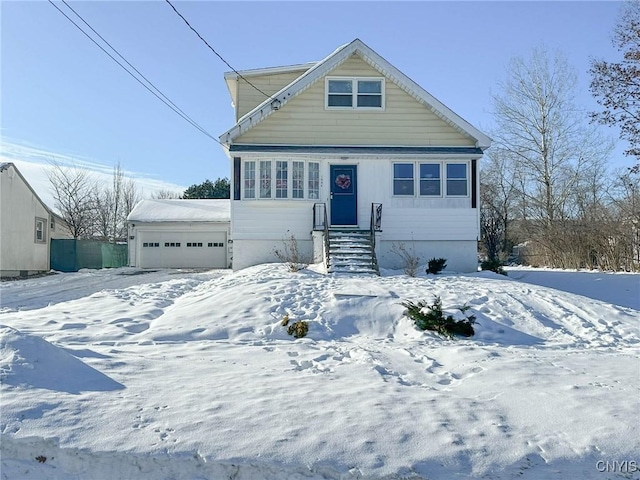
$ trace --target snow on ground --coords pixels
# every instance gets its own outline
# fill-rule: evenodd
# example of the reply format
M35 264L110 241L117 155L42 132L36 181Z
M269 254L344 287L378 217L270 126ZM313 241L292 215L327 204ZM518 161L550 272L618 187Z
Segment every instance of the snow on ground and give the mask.
M323 274L308 270L290 274L283 265L262 265L237 272L143 271L127 269L82 272L0 284L0 366L2 405L0 416L2 479L211 479L490 478L639 478L640 450L640 310L632 308L638 276L602 275L597 292L628 290L614 304L488 273L410 278L391 271L378 278ZM478 319L475 338L447 340L416 330L403 314L402 299L430 299L441 295L445 307L467 304ZM310 322L309 336L294 340L280 324L284 315ZM585 272L573 272L566 282L578 286ZM602 473L605 463L616 464L617 472Z

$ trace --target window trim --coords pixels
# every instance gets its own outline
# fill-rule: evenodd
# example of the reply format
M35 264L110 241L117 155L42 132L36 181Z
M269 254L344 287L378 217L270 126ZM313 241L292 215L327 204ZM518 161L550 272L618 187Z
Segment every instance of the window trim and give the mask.
M463 159L437 160L435 159L417 159L411 160L395 159L391 161L391 198L406 198L438 199L449 198L471 198L471 183L471 161ZM420 195L420 164L438 164L440 169L440 195ZM395 194L394 184L395 180L394 164L413 164L414 168L414 191L413 195L405 195ZM447 164L464 164L466 167L466 195L451 195L447 194Z
M324 102L325 110L350 111L367 112L365 111L377 112L385 110L386 100L386 86L384 77L375 77L359 76L355 77L343 76L327 76L325 79ZM357 105L358 95L358 81L380 81L381 85L381 107L370 107L364 106L360 107ZM329 81L352 81L352 106L329 106Z
M34 234L34 243L43 244L47 242L47 230L46 228L48 224L48 220L44 218L40 217L35 217ZM37 225L41 223L42 227L40 230L42 233L42 238L38 240L38 234L39 230Z

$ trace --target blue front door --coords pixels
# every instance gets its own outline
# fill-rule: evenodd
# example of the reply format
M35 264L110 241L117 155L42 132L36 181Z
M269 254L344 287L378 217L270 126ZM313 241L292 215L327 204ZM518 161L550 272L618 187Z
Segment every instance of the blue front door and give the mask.
M357 225L357 165L330 165L331 199L331 225L336 226Z

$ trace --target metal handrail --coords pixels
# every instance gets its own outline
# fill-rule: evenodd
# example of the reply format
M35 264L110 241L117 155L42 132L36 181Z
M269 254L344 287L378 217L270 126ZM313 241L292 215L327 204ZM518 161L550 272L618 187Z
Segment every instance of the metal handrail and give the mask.
M381 231L382 208L382 204L372 203L371 206L370 231L370 238L372 249L372 260L375 267L379 274L379 268L375 251L375 233Z
M329 227L328 222L326 205L325 204L324 213L324 239L325 261L325 266L328 270L329 267L330 255Z

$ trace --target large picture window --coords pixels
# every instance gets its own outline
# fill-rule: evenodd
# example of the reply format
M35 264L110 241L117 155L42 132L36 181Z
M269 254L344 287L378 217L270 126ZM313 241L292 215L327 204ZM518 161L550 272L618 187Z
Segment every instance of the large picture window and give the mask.
M257 160L245 161L243 165L243 199L319 199L319 162L292 160L275 160ZM256 179L256 172L259 178Z
M329 109L369 109L380 110L384 108L384 78L327 78L326 83L326 95L325 106Z

